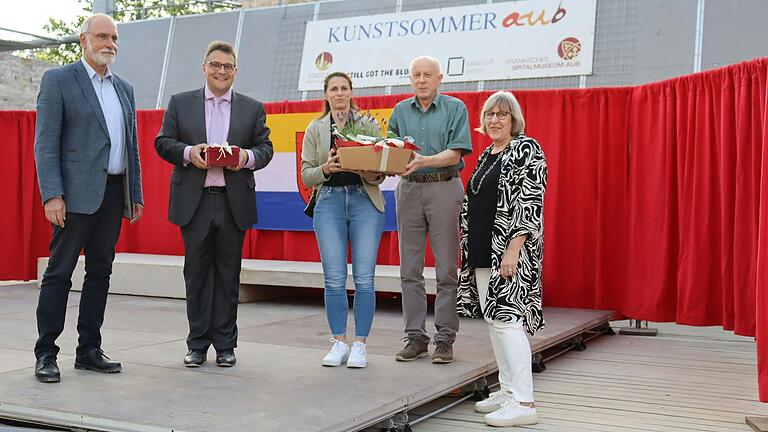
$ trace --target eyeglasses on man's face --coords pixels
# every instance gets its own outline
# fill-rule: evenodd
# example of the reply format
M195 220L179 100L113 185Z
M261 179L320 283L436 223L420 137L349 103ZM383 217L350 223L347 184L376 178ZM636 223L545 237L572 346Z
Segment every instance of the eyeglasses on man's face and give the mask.
M222 63L214 61L208 61L205 63L213 72L219 71L223 67L225 72L230 73L231 73L236 69L236 65L229 63Z
M511 115L511 113L504 111L499 111L491 112L493 111L488 111L484 113L484 118L489 121L493 119L494 115L499 121L504 121L507 117Z
M105 43L109 40L110 40L115 44L119 43L118 42L118 36L115 34L102 33L98 33L86 32L88 34L93 36L99 41L103 43Z

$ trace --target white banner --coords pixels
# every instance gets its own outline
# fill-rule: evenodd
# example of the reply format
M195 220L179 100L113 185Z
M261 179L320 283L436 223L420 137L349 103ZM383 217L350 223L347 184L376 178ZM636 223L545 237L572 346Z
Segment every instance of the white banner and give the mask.
M593 58L596 0L525 0L514 2L487 4L307 22L298 90L322 90L322 80L329 72L342 71L350 74L356 88L408 84L408 66L412 58L422 55L431 55L441 61L444 77L443 82L452 82L580 75L591 74Z

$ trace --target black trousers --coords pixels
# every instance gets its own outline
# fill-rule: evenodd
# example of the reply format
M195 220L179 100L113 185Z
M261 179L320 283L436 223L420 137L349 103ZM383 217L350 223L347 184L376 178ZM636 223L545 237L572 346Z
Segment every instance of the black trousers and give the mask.
M101 347L101 336L100 329L103 322L116 243L121 229L123 205L123 184L119 182L107 183L103 201L99 209L93 214L66 213L65 228L53 227L49 261L43 277L36 314L39 336L34 349L37 358L50 354L57 355L60 348L54 343L64 329L68 297L72 284L71 277L82 249L85 256L85 276L81 293L77 328L79 336L76 354L82 354Z
M181 228L185 251L184 273L186 288L187 315L189 323L188 348L207 350L211 344L218 351L237 347L237 316L242 250L245 234L236 224L230 209L226 193L216 193L204 192L200 203L190 223Z

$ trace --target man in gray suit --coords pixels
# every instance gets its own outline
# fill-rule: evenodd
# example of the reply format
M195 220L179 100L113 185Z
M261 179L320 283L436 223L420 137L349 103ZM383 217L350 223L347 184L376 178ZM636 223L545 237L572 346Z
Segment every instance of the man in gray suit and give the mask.
M257 222L254 171L265 167L274 156L263 104L249 97L233 91L232 87L237 71L235 49L230 43L215 41L208 45L201 68L206 81L205 87L173 95L164 116L162 127L155 141L155 148L161 157L174 165L171 181L169 220L180 227L185 249L184 271L189 329L187 343L189 351L184 360L186 367L199 367L204 363L211 343L217 352L216 363L222 367L232 367L236 361L234 349L237 345L237 314L242 248L246 230ZM225 142L240 148L238 165L226 167L211 167L203 157L206 146Z
M115 247L120 231L123 217L136 221L143 212L141 176L136 133L134 93L130 84L112 72L108 66L115 60L118 43L117 27L111 17L98 13L84 21L80 37L83 54L81 61L47 71L42 77L37 103L35 154L38 180L46 217L53 226L49 262L43 276L37 310L38 338L35 348L36 361L35 374L40 382L59 382L61 375L55 360L60 348L54 343L63 330L72 274L81 250L85 250L86 274L81 293L77 328L79 335L74 368L109 373L121 372L121 363L112 361L102 352L100 328L103 322Z

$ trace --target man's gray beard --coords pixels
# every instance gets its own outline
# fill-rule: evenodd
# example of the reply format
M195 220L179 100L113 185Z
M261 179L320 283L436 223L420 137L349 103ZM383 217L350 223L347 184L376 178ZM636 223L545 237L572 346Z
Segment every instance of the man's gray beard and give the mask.
M114 55L105 54L91 51L89 47L90 55L94 62L101 66L107 66L111 64L116 58L116 54Z

